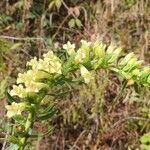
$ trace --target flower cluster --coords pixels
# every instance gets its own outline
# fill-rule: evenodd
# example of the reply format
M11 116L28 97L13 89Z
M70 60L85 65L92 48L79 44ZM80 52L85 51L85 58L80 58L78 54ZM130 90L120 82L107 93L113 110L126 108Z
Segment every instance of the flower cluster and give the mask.
M119 74L129 81L129 85L135 84L133 83L136 82L140 84L145 86L150 87L150 67L142 67L143 62L142 60L138 60L134 53L132 52L128 54L118 63L118 68L116 69Z
M129 53L129 54L125 56L123 60L121 60L120 64L119 62L120 72L123 76L124 74L124 77L128 79L133 78L133 77L138 75L140 71L141 66L143 62L144 61L138 61L134 54L135 53Z
M75 53L75 45L69 42L62 47L67 51L68 55L74 55L75 59L74 57L75 64L78 64L81 71L81 75L84 79L85 82L88 83L93 79L92 73L87 70L95 70L101 68L106 68L114 71L118 73L121 77L126 79L127 81L128 79L128 84L132 84L135 82L150 87L150 67L147 67L143 68L142 65L143 61L142 60L138 60L134 53L133 52L128 54L122 59L120 59L121 54L122 50L121 48L118 48L112 44L111 44L107 47L106 45L101 42L97 41L92 43L93 42L89 42L82 40L81 41L81 46Z
M121 48L116 48L112 43L107 49L106 46L101 42L97 41L93 43L92 42L88 42L83 40L81 40L81 46L76 52L75 49L75 45L70 43L71 42L67 42L63 47L67 52L70 56L74 56L74 60L73 60L75 65L78 65L80 69L81 75L84 79L85 83L89 83L94 77L92 72L88 71L91 70L95 70L101 67L106 68L108 68L109 64L111 66L116 61L120 54L122 50Z
M42 89L47 87L47 85L46 84L41 82L42 79L46 79L49 78L50 74L61 74L61 63L58 57L56 57L52 51L50 51L42 56L45 58L37 60L37 58L34 58L30 60L26 65L31 67L31 69L24 73L20 73L18 74L17 83L19 85L14 85L12 90L10 92L11 95L14 96L18 96L21 98L27 97L28 93L36 93L40 91Z
M80 70L80 74L85 83L90 83L94 78L94 71L100 68L112 70L116 72L123 78L127 80L129 84L133 84L134 82L150 87L150 67L142 67L142 61L138 61L134 53L130 53L123 58L120 59L122 48L117 48L111 43L108 47L101 42L97 41L92 43L87 41L81 40L81 44L80 49L76 50L75 44L71 44L70 41L63 45L63 49L68 53L69 57L67 61L62 64L61 60L51 51L43 55L43 59L37 59L36 57L30 60L27 64L31 69L23 73L18 73L17 84L19 85L13 85L13 89L9 92L11 96L17 96L21 98L27 97L31 93L38 93L42 88L48 89L48 84L42 80L51 78L51 76L66 76L69 72L73 71ZM22 110L19 104L14 103L10 106L7 106L8 112L8 117L12 116L16 114L20 114ZM63 70L67 70L66 72Z

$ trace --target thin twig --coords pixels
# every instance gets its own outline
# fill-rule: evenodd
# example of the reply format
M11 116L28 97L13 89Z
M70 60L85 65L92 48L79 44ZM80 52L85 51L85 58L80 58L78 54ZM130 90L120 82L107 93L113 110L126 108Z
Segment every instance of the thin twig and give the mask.
M58 28L54 35L52 37L52 41L54 39L59 32L59 31L63 25L69 17L71 15L68 14L61 23Z
M35 40L43 40L44 42L44 39L40 37L24 37L26 38L18 37L6 36L2 35L1 37L0 35L0 39L8 39L22 41Z
M5 150L7 142L6 138L7 140L9 133L9 131L7 131L6 136L5 136L3 145L1 150Z
M77 144L80 139L86 131L87 130L83 130L80 135L79 135L77 139L74 143L72 147L71 146L70 150L73 150L73 148L77 147Z
M150 123L150 119L141 117L131 116L132 117L127 117L120 120L115 123L110 127L111 129L119 125L119 124L129 120L138 120L149 121Z

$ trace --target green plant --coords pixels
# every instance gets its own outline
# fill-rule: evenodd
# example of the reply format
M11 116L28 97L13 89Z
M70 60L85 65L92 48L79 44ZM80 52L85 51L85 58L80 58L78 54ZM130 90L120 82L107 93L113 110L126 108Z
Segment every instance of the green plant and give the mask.
M142 135L140 139L141 143L140 148L143 150L150 150L150 133L147 133L143 135L143 137Z
M73 45L69 42L63 45L63 49L67 52L67 58L58 58L52 51L48 51L48 53L44 54L42 59L32 58L27 64L28 69L26 72L18 74L17 85L13 85L13 89L8 93L8 100L10 105L6 105L7 112L7 116L14 119L17 125L18 123L19 129L13 129L13 135L9 136L9 141L17 145L17 149L22 150L24 149L28 142L27 143L28 138L33 136L32 132L35 121L51 119L56 115L56 110L53 103L50 103L48 106L43 103L44 99L49 95L54 97L58 97L70 92L70 90L66 91L64 87L66 85L79 84L83 83L88 84L92 84L95 74L96 70L102 69L108 72L115 72L125 84L123 88L130 85L135 84L143 86L150 87L150 67L142 67L142 61L137 60L136 56L132 52L124 57L121 57L121 53L122 49L115 46L111 44L107 47L101 42L97 41L93 43L81 40L81 45L77 50L74 43ZM20 103L19 101L13 97L16 96L21 99Z

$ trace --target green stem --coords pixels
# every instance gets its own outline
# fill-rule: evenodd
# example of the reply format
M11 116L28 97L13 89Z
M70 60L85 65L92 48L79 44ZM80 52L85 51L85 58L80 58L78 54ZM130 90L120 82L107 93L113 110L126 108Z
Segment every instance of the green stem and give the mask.
M19 148L19 150L24 150L24 149L26 145L27 140L30 134L31 133L29 133L33 126L34 122L34 115L35 117L34 113L35 115L34 111L31 111L28 115L27 121L25 125L25 133L26 133L24 137L22 138L20 139L22 140L20 140L22 144Z

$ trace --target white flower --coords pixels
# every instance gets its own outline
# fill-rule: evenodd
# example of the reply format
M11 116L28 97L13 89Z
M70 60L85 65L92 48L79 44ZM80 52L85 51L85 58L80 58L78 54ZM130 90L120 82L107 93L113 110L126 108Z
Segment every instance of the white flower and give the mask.
M83 48L87 47L90 47L91 43L92 42L88 42L84 40L81 40L81 47L85 47Z
M106 53L108 54L112 54L114 51L115 47L113 43L111 43L108 47Z
M52 51L47 52L49 53L43 55L44 57L43 61L42 59L39 60L38 69L44 70L50 73L56 73L61 74L62 72L61 71L61 67L62 69L61 63L58 57L54 55Z
M75 57L75 62L78 63L82 63L86 57L85 51L84 53L80 48L77 52L77 55Z
M13 96L20 96L18 97L22 98L26 97L27 93L26 94L26 90L21 84L17 86L15 85L13 85L13 89L10 91L10 95Z
M93 49L95 57L102 58L104 58L105 54L105 51L106 45L103 44L98 41L96 41L93 45Z
M71 42L69 40L67 43L63 45L63 49L65 49L69 55L75 54L75 44L71 44Z
M132 52L128 54L120 61L122 62L118 63L122 66L125 66L128 62L130 59L135 58L135 54Z
M26 104L24 103L16 103L14 102L10 105L6 105L5 107L7 110L7 117L10 118L16 115L21 115L22 111L24 111L24 110L26 106Z
M116 61L120 54L122 50L121 48L118 48L116 49L110 54L111 56L109 60L107 61L110 63L114 63L112 62Z
M113 46L112 42L107 49L106 54L107 52L108 60L107 59L108 63L114 63L112 62L116 61L120 54L122 50L121 48L116 48L114 44Z
M26 83L30 82L33 78L35 74L35 71L31 70L28 70L28 71L22 74L20 73L18 74L17 83L17 84L22 83Z
M90 83L90 81L94 79L94 77L92 73L87 70L84 66L82 66L80 67L81 75L84 79L85 83L88 83L86 84Z
M46 84L32 81L31 82L26 84L26 92L32 92L30 93L34 92L36 93L39 92L42 88L46 87Z
M36 57L35 57L32 59L28 62L27 61L27 66L31 66L33 70L36 70L37 68L38 62Z

